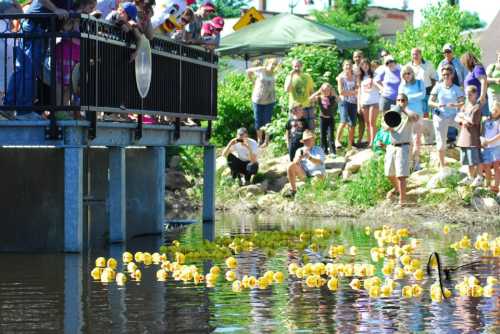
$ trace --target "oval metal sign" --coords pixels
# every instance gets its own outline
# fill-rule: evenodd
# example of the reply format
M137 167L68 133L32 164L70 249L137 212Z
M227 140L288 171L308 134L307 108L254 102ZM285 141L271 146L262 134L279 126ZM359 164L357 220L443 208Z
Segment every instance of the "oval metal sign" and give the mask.
M140 96L145 99L147 97L150 88L152 72L152 56L151 51L150 44L148 39L142 35L141 37L140 46L137 51L137 54L135 60L135 72L137 88Z

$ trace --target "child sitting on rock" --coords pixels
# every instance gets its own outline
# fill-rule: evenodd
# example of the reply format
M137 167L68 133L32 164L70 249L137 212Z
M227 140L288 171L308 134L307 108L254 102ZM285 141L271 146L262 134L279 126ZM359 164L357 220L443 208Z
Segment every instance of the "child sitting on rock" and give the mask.
M292 106L291 115L286 125L285 138L287 145L289 153L290 161L294 161L295 154L298 149L304 145L301 141L302 137L304 131L308 129L308 125L307 121L304 117L304 112L301 103L296 103Z
M468 167L468 176L461 181L460 184L467 185L471 185L475 187L481 186L483 182L483 178L479 172L479 166L481 162L481 142L480 138L481 128L481 107L477 97L477 87L470 85L466 89L467 100L461 111L457 115L455 120L460 126L460 131L456 146L460 147L461 157L461 164Z
M481 166L485 176L487 185L493 192L498 193L500 184L500 103L496 102L493 108L493 111L489 118L483 122L483 135L481 138L481 143L484 148L482 153L483 157L483 162ZM491 187L492 169L494 174L494 185Z

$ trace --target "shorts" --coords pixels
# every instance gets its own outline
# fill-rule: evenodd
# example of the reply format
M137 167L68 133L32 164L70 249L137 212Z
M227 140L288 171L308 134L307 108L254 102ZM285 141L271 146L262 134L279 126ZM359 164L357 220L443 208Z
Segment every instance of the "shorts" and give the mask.
M486 164L490 164L495 162L500 161L500 146L497 146L493 147L488 147L482 150L482 162Z
M307 107L303 109L304 111L304 117L306 120L308 124L308 128L310 129L314 129L315 127L316 114L316 110L315 107Z
M363 103L362 108L369 108L373 107L378 106L378 103L373 103L375 104L364 104Z
M386 97L381 96L380 98L379 105L379 109L381 113L385 112L391 109L391 106L396 105L396 101L388 98Z
M410 144L404 144L400 146L388 145L387 147L384 164L384 171L386 176L404 177L408 177L410 173L410 161L409 157L410 149Z
M468 166L472 166L479 165L481 162L481 151L479 147L460 147L460 161L462 165Z
M258 130L271 122L273 112L275 104L275 103L264 105L253 103L254 116L255 120L255 129Z
M455 122L454 117L450 118L442 118L438 115L434 114L432 119L435 133L435 137L437 150L444 150L446 147L448 131L448 128L453 127L458 129L459 125Z
M323 175L324 173L321 169L317 169L311 170L307 168L307 164L304 160L300 160L300 162L299 162L301 167L305 173L307 177L313 177Z
M343 100L340 104L340 109L339 107L340 115L340 123L348 124L351 128L352 127L356 126L357 118L357 104L350 103Z

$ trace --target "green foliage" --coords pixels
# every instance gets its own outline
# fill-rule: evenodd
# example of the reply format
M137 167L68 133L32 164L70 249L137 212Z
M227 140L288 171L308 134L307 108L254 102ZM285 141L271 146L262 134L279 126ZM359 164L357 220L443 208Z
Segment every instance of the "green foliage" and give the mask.
M201 176L203 172L203 147L193 146L181 146L179 149L179 154L181 158L180 164L181 168L187 175L194 176Z
M253 114L251 102L252 86L252 82L243 73L231 72L224 77L223 81L219 83L218 90L218 117L214 124L212 141L219 146L225 146L229 140L234 137L238 128L245 127L251 131L253 130Z
M359 173L355 176L353 180L341 186L338 192L338 196L350 205L365 207L375 206L380 200L384 199L386 194L392 187L388 179L384 174L384 156L380 156L369 161L367 165L362 167Z
M217 15L227 18L239 17L240 15L240 10L245 7L248 7L249 0L215 0L215 4L217 8Z
M453 6L443 3L429 6L422 11L423 18L421 26L417 29L408 25L402 33L397 33L395 43L387 42L386 47L395 57L401 63L407 63L411 58L411 48L418 47L422 49L424 58L437 66L442 59L442 48L444 44L451 43L454 47L454 53L458 56L468 51L478 56L480 55L480 49L470 36L461 36L462 28L459 23L464 19L464 14L457 6Z
M275 111L272 123L268 125L267 131L272 137L271 148L274 154L284 154L287 150L284 137L285 127L288 117L288 94L284 92L284 85L285 79L292 69L292 61L295 59L300 59L304 65L303 70L310 74L315 84L315 89L318 89L321 84L325 82L329 82L336 87L336 77L341 69L341 64L342 60L336 46L308 46L302 45L292 48L283 60L281 68L277 75L276 86L277 91L278 107Z
M462 14L462 19L459 23L460 26L462 31L473 29L477 29L482 28L486 26L486 23L480 19L479 15L475 12L463 11Z
M372 58L376 57L381 45L381 40L378 31L378 24L376 23L377 17L367 17L367 11L370 1L368 0L361 0L354 2L351 0L335 0L335 6L326 11L317 11L313 13L318 22L346 30L350 32L356 33L368 39L369 47L365 50L366 56Z

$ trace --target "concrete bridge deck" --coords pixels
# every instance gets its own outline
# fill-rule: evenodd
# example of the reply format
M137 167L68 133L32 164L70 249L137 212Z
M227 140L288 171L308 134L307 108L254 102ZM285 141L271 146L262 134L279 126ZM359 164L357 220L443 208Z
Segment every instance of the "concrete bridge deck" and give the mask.
M213 225L215 206L215 148L208 143L207 129L199 127L176 127L171 125L143 125L140 138L137 134L137 123L97 122L95 139L89 136L90 123L86 121L57 121L57 139L49 139L50 121L0 121L0 207L5 214L1 220L3 232L0 237L0 251L23 251L30 250L80 252L97 240L106 240L113 243L120 242L137 235L162 233L165 216L165 166L167 146L192 145L204 147L204 174L203 221L208 224L204 228L209 236Z

